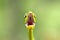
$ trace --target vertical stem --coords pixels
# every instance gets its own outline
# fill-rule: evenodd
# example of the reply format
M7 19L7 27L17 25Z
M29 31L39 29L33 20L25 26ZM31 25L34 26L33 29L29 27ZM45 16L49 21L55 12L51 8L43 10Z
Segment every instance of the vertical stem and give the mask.
M29 40L34 40L33 34L33 30L31 29L29 29Z

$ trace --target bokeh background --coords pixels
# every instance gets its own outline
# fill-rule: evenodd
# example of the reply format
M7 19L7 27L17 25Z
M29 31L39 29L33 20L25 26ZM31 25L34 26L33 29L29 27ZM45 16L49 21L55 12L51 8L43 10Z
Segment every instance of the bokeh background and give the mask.
M24 23L24 14L28 12L29 11L31 11L35 13L36 17L36 22L37 20L36 25L34 31L34 36L35 40L60 40L60 0L0 0L0 40L28 40L28 31L25 26Z

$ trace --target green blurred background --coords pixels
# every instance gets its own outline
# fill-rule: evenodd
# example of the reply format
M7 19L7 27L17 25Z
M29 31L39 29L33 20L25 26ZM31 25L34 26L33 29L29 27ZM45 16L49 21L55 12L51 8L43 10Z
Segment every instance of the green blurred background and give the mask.
M24 23L24 14L28 12L29 11L31 11L35 13L36 15L36 22L37 20L36 25L34 31L34 36L35 40L60 40L60 0L0 0L0 40L28 40L28 31L25 26Z

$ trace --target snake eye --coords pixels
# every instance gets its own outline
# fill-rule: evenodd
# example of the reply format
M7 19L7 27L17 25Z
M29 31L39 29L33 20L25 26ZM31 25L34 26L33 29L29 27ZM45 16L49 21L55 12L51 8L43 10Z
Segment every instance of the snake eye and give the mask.
M28 17L26 16L25 14L24 18Z
M24 18L28 17L27 16L27 13L25 13Z

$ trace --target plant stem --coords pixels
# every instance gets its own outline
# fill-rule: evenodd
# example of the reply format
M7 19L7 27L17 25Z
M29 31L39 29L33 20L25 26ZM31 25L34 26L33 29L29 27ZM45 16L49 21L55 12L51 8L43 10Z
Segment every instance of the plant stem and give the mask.
M29 40L34 40L33 34L33 30L31 29L27 30L29 31Z

